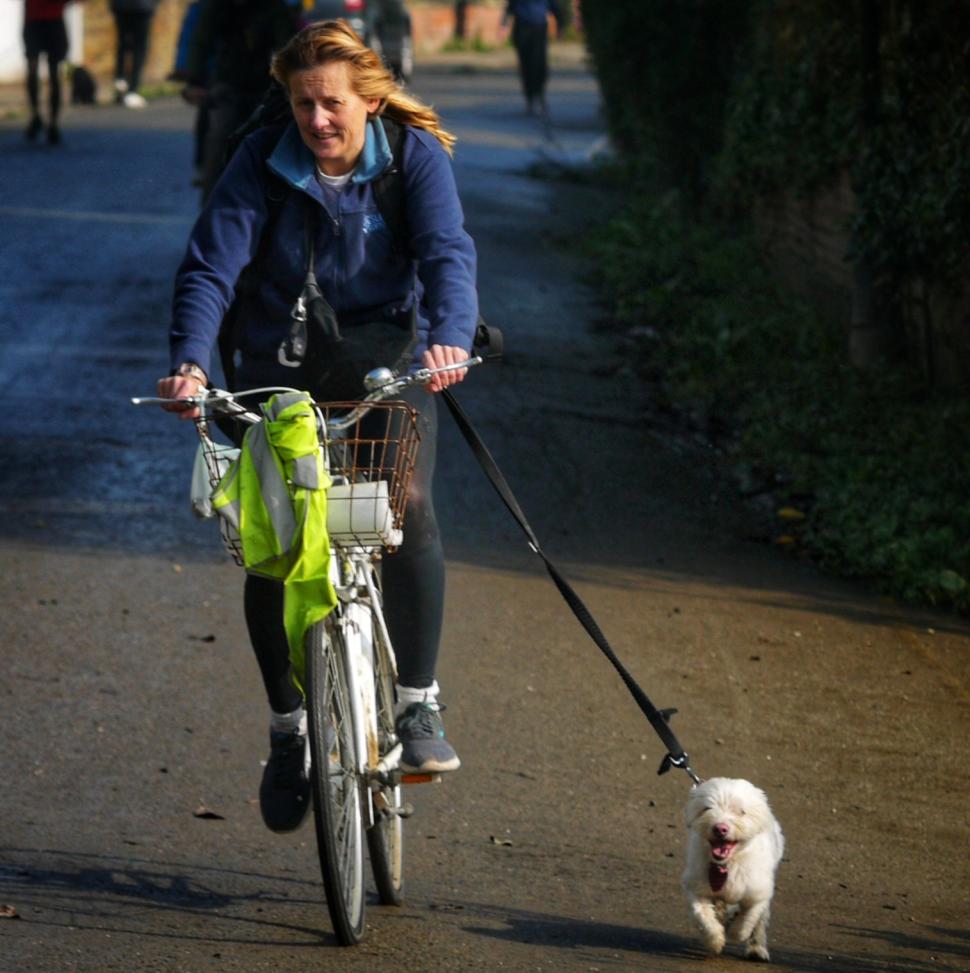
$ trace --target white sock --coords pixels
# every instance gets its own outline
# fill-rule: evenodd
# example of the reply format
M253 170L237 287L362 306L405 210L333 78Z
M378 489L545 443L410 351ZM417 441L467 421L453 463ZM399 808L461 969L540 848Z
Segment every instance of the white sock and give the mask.
M409 687L398 684L396 688L397 701L395 707L395 717L399 717L407 707L415 703L426 703L437 709L437 698L439 691L438 683L434 681L431 686L424 688Z
M307 729L307 720L305 708L301 707L289 713L278 713L271 710L271 730L290 733L296 730L300 730L301 734L306 735Z

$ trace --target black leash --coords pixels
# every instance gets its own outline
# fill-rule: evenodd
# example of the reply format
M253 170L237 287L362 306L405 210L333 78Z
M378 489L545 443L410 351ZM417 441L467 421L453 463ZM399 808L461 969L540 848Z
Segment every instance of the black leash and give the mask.
M444 389L443 397L462 434L492 485L526 536L530 547L542 560L554 583L577 618L598 647L611 663L668 751L658 770L658 774L664 774L672 767L682 769L688 774L695 785L702 782L690 766L688 755L669 726L669 718L678 711L672 709L658 710L619 659L585 605L569 584L543 552L536 537L505 479L481 438L473 427L450 390Z

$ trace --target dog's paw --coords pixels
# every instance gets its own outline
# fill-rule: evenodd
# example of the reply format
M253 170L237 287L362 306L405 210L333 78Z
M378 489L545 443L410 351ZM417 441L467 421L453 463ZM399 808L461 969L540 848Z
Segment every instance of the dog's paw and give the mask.
M714 930L705 930L703 935L704 945L707 951L714 955L719 955L725 947L726 939L723 929Z
M747 959L755 961L770 962L770 955L766 946L759 944L751 943L746 946L745 956Z

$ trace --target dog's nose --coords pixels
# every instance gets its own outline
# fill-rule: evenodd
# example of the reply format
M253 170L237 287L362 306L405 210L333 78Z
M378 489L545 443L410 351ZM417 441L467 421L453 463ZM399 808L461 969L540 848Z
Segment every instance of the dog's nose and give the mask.
M712 830L716 836L724 838L729 834L729 826L724 823L718 823L712 826Z

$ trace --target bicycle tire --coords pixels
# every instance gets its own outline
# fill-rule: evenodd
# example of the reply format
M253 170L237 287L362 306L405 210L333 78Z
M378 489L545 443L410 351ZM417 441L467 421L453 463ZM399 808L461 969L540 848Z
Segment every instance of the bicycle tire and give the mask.
M403 823L400 814L389 811L382 812L382 807L396 809L401 806L401 785L381 787L375 794L375 823L366 831L370 860L380 903L384 905L400 906L403 899ZM394 680L390 653L381 634L381 626L372 618L374 635L375 694L377 707L379 753L382 758L392 747L396 740L394 702ZM380 611L379 606L375 606L371 612Z
M364 845L360 782L357 775L356 750L342 632L332 617L311 627L306 636L306 693L311 760L310 775L314 804L314 816L318 853L328 909L335 934L341 945L349 946L358 943L363 936L365 903L364 880Z

